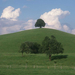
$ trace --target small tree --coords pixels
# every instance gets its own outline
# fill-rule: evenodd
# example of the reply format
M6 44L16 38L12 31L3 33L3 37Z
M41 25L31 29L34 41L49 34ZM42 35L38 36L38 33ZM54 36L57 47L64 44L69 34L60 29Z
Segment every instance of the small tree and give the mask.
M45 26L45 23L42 19L38 19L36 23L35 22L35 27L40 27L41 28Z
M42 43L42 47L41 50L42 48L42 53L46 53L46 50L49 50L47 48L49 47L50 39L48 36L46 36Z
M52 35L50 40L50 38L46 36L44 40L43 39L43 44L42 44L44 52L48 55L49 55L49 59L51 62L51 58L52 54L56 54L63 53L64 50L60 42L59 43L53 35Z
M31 50L28 44L25 43L25 53L29 54Z
M23 53L25 52L25 43L22 43L20 47L20 51L22 54L23 57Z
M26 42L26 43L28 46L24 48L28 48L27 52L34 53L34 54L38 53L38 49L39 51L40 44L39 44L36 42Z
M26 53L30 53L30 51L29 42L24 42L26 43L22 43L20 47L20 52L22 53L22 57L24 52Z
M22 57L24 52L28 54L29 53L35 53L35 54L40 52L38 51L40 46L41 45L35 42L25 42L23 43L22 43L20 47L20 52L22 53Z

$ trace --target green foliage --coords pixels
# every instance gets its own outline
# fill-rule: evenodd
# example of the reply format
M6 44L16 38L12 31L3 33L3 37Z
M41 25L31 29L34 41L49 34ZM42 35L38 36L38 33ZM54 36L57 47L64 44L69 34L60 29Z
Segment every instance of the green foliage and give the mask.
M24 51L25 53L25 43L22 43L20 47L20 52L22 52L22 55Z
M35 42L24 42L26 43L22 43L20 47L20 51L22 54L22 56L24 52L28 54L29 53L35 53L36 54L40 52L38 51L40 47L40 44L39 44Z
M47 36L45 38L42 43L42 49L43 51L41 52L45 52L48 56L49 55L50 60L51 60L51 56L52 54L56 54L63 53L64 50L61 44L61 43L56 40L55 35L54 37L52 34L51 39Z
M25 53L28 53L26 54L31 53L31 48L33 45L33 43L31 42L25 42Z
M35 27L40 27L41 28L45 26L45 23L42 19L38 19L36 23L35 22Z
M47 35L44 40L42 42L42 53L45 53L48 49L50 41L50 39Z
M20 51L22 54L22 56L24 52L28 54L29 52L30 54L30 42L24 42L26 43L22 43L20 47Z
M23 52L28 53L36 53L34 54L39 53L45 53L51 57L52 54L56 54L63 53L63 49L64 50L61 44L62 43L57 42L56 37L55 39L55 35L54 37L52 34L51 39L47 36L45 38L42 43L42 46L39 44L35 42L28 42L22 43L20 49L21 47L20 51L21 50L23 56Z
M32 47L31 48L31 53L37 54L38 53L39 53L40 44L36 43L37 42L34 42Z
M50 47L51 51L52 49L52 54L56 54L63 53L64 50L62 44L56 40L55 36L52 35L51 37L50 44L49 43Z

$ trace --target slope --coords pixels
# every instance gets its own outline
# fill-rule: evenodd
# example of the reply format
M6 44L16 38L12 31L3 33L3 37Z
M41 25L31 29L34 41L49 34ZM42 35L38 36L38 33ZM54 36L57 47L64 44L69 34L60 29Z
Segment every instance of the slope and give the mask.
M18 52L18 51L20 48L21 43L26 42L24 41L28 41L37 42L41 44L42 40L46 37L44 36L48 36L51 37L49 36L54 35L58 41L62 43L65 50L63 51L66 53L75 53L75 45L74 47L75 43L75 35L74 35L60 31L51 29L41 28L42 29L37 29L27 30L15 33L3 35L0 35L0 54L2 52L6 53L5 52L9 53L7 52L11 53L14 52Z

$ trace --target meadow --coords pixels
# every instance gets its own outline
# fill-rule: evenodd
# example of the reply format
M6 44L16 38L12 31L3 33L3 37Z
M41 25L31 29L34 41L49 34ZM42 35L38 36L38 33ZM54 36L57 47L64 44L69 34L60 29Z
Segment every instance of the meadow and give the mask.
M39 75L64 75L62 74L67 75L75 75L75 45L74 47L75 43L75 35L74 35L60 31L51 29L47 29L44 28L40 29L36 29L23 31L15 33L3 35L0 35L0 75L36 75L34 74ZM23 57L22 58L22 54L18 52L20 48L21 43L26 42L24 41L28 41L37 42L41 44L43 39L44 39L45 36L49 36L54 35L58 41L62 43L64 48L64 52L63 54L53 55L52 56L52 61L49 61L49 57L45 54L25 54L25 52ZM61 56L62 56L62 58L58 58ZM56 60L56 64L54 63Z
M75 62L74 64L75 60L75 55L73 54L66 54L69 56L67 58L57 59L55 59L51 61L49 61L48 56L47 56L44 54L28 54L30 55L24 54L23 58L21 55L22 54L16 53L3 53L1 54L0 55L0 75L25 75L23 74L28 75L36 75L34 74L39 75L50 75L48 74L55 75L53 74L58 75L64 75L62 74L67 75L75 75ZM55 64L54 61L58 62Z

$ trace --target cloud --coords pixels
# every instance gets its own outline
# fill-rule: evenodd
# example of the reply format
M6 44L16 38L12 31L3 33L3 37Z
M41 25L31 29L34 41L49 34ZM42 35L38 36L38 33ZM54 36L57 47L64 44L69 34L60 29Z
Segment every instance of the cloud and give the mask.
M73 29L71 33L74 34L75 34L75 29Z
M15 25L13 26L7 27L3 27L2 30L2 34L4 34L16 32L21 31L20 28L22 27L19 25Z
M26 4L25 6L24 4L23 8L27 8Z
M66 32L73 34L75 34L75 29L71 29L67 24L64 24L62 25L59 20L64 18L71 13L68 11L64 11L59 8L58 10L57 8L55 9L50 10L52 11L46 12L39 17L44 20L46 24L45 28L48 28L60 30Z
M25 22L26 21L21 21L17 20L17 18L20 14L20 8L14 10L14 8L10 6L8 6L8 7L4 9L0 19L0 35L5 34L16 32L24 30L33 29L36 27L34 26L36 21L37 20L29 19L29 20ZM52 9L51 11L47 12L46 12L39 17L44 20L46 24L45 28L50 28L60 30L71 33L71 34L75 34L75 29L71 29L67 24L64 24L62 25L59 20L64 18L65 17L71 13L68 11L64 11L60 9Z
M29 20L25 23L23 24L25 25L24 28L26 30L35 28L34 25L36 21L37 20L31 20L33 19Z
M58 10L57 8L55 9L50 10L52 11L46 12L39 17L44 20L46 24L45 28L48 28L60 30L66 32L73 34L75 34L75 29L71 29L67 24L64 24L62 25L59 20L64 18L71 13L68 11L64 11L59 8Z
M61 24L59 20L60 19L61 19L70 14L70 12L68 11L64 11L59 8L58 10L57 8L55 9L50 10L52 11L46 12L39 17L44 20L47 25L46 28L58 29L61 30L62 28Z
M25 22L26 21L14 21L6 19L0 19L0 35L5 34L17 32L21 31L35 28L35 25L34 27L36 20L32 20L32 19Z
M16 32L20 31L21 26L22 22L18 21L13 21L6 19L0 19L0 36L2 34L6 34Z
M15 21L17 21L17 17L19 17L20 13L20 8L13 10L15 9L11 6L9 6L4 9L2 14L0 18L3 18Z
M70 29L67 25L63 25L63 31L71 33L70 32L72 31Z

